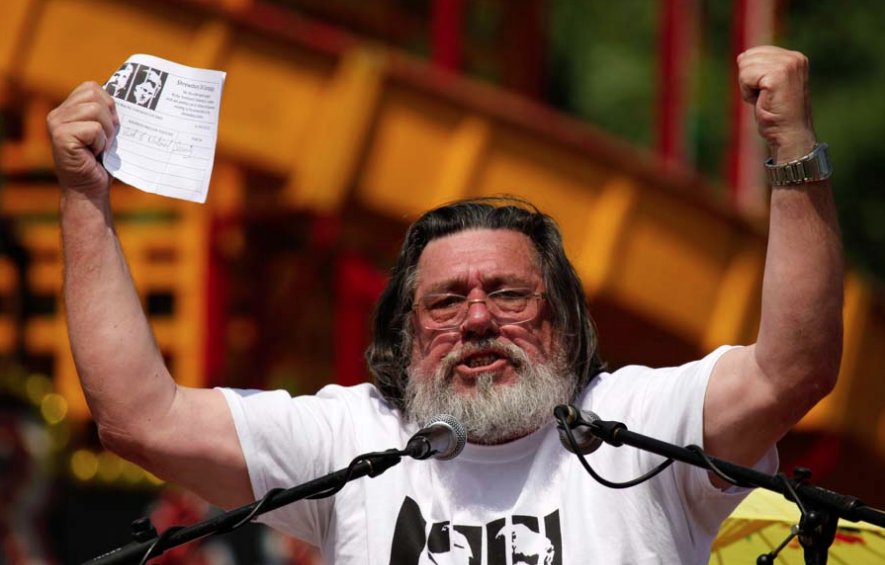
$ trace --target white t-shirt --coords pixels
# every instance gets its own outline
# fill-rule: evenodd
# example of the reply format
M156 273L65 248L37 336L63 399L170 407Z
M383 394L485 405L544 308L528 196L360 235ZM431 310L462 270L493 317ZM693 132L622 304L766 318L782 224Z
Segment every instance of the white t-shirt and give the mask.
M266 524L320 547L328 564L415 565L453 563L477 565L556 564L705 564L720 523L740 501L745 491L723 492L712 485L705 470L677 462L648 482L626 489L609 489L592 480L575 456L562 449L551 413L551 423L527 437L498 446L469 445L452 461L405 459L378 477L357 479L332 498L297 502L260 517ZM288 488L346 467L359 454L404 446L417 427L403 424L398 410L391 408L372 384L351 387L327 386L315 396L290 397L285 391L257 392L222 389L231 408L256 498L276 487ZM699 361L664 370L633 366L596 376L575 403L605 419L621 421L632 431L680 445L703 445L703 403L708 378L715 363L727 348L721 348ZM606 479L623 483L653 469L664 458L634 448L604 446L586 457L591 466ZM778 465L774 448L756 466L771 473Z

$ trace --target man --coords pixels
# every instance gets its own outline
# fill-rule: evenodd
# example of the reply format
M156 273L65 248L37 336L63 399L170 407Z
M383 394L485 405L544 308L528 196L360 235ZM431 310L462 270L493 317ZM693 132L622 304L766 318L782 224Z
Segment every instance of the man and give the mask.
M135 63L125 63L116 71L113 74L104 87L110 95L116 98L121 99L125 98L126 90L129 80L136 67Z
M670 369L627 367L613 374L599 371L593 331L579 281L563 253L559 233L549 218L524 205L498 206L485 201L461 203L428 212L409 229L399 260L378 307L375 337L367 357L378 386L328 387L315 396L292 398L282 391L261 393L184 388L173 381L154 342L113 229L108 193L110 178L96 159L111 140L117 119L112 98L93 83L85 83L48 118L60 185L65 264L65 291L70 339L82 384L105 445L168 480L185 486L226 508L244 504L274 488L291 486L343 467L357 454L402 445L429 414L451 412L468 428L468 447L455 461L406 461L378 477L352 482L333 498L295 503L268 515L269 524L320 547L327 562L412 564L428 557L468 553L459 549L466 541L473 563L507 563L534 554L552 563L706 563L718 526L742 496L698 468L677 464L634 489L611 490L594 483L560 446L550 413L556 404L571 402L668 442L702 444L709 454L770 472L776 468L775 442L834 385L841 354L842 258L826 167L799 183L773 188L760 329L756 345L718 349L699 361ZM807 60L801 54L773 47L758 47L738 58L741 92L754 107L760 132L770 148L776 173L793 160L813 161L819 157L808 102ZM589 457L596 470L611 480L627 480L653 468L661 458L633 449L604 446Z
M135 85L127 100L147 108L154 108L156 100L163 85L163 78L160 72L150 68L144 67L137 76L143 80Z

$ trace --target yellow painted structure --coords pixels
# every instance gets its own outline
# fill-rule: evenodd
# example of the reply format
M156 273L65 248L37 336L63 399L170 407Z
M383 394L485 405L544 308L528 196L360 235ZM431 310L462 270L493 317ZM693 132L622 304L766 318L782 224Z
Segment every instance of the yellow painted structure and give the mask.
M201 207L120 189L115 207L121 212L120 232L143 296L158 289L173 294L180 309L172 320L153 320L161 345L176 361L175 374L191 383L200 384L205 304L201 298L209 222L213 214L235 211L254 196L246 185L246 170L282 179L275 206L331 214L350 206L403 223L434 204L460 197L506 193L526 196L560 221L569 251L595 306L653 324L660 333L701 354L722 343L750 343L755 338L764 255L763 231L725 211L691 172L669 169L650 156L565 117L489 87L429 69L420 63L251 1L167 2L92 0L5 0L0 25L0 103L22 117L21 137L3 140L0 164L7 174L50 169L51 164L44 126L45 113L83 79L104 81L130 53L149 53L183 63L227 70L219 133L217 165L207 205ZM800 426L846 432L885 455L885 300L870 282L852 273L847 280L845 354L839 386ZM79 399L62 319L58 314L33 322L22 337L16 336L9 319L0 316L0 349L8 351L21 338L28 349L53 354L61 393ZM27 282L43 292L58 293L60 277L56 224L32 223L21 230L24 243L36 258ZM0 213L15 216L50 214L57 197L53 186L9 182L0 189ZM602 326L604 354L615 363L644 360L633 334ZM10 265L0 262L0 293L13 293ZM148 225L131 218L150 211L169 219ZM81 400L71 402L73 413L86 414Z

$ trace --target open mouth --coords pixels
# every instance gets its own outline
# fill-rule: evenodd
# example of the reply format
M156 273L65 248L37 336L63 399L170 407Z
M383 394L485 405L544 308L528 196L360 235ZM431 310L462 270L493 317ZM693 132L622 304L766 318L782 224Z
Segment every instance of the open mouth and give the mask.
M509 364L518 368L521 364L519 357L511 354L508 351L495 349L483 349L479 351L475 350L465 356L457 363L463 370L476 371L495 371L503 369L505 365Z
M492 364L496 361L503 358L502 356L496 353L489 352L475 355L469 357L463 361L463 364L470 368L486 367Z

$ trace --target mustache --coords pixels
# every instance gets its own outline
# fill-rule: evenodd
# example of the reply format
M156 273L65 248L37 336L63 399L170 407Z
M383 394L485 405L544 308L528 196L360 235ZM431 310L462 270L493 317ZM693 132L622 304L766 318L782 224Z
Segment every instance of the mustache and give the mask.
M449 378L453 368L470 356L479 353L494 353L505 358L518 369L528 365L529 359L525 351L511 343L502 343L493 339L485 339L478 341L465 342L455 347L441 359L439 371L442 376Z

